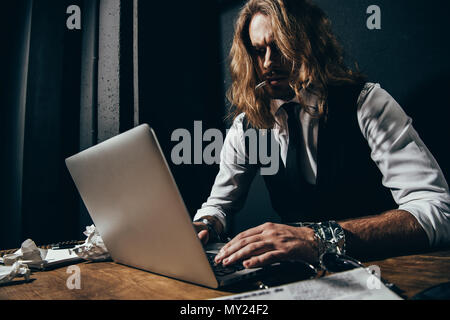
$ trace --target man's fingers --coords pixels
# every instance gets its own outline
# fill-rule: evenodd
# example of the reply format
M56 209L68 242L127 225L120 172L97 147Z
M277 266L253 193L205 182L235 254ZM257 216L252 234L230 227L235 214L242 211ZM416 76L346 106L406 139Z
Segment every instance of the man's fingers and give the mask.
M238 234L238 235L234 238L238 240L244 238L258 234L259 234L268 229L269 229L274 226L274 224L269 222L250 229L249 229Z
M257 235L261 234L264 231L271 228L275 224L271 223L266 223L261 225L247 230L240 233L229 242L221 249L222 257L225 257L224 252L228 252L229 249L244 239Z
M226 267L226 265L230 265L237 262L238 261L244 260L250 257L264 253L270 250L272 250L272 246L267 243L268 242L263 241L259 241L257 242L253 242L238 250L227 257L223 259L223 263Z
M235 238L236 239L240 239L251 236L258 234L260 234L263 230L262 225L255 227L242 232L238 234Z
M243 264L245 268L253 268L266 266L279 261L282 260L284 254L283 252L279 250L274 250L276 251L270 251L257 256L255 256L249 259L244 261Z
M203 230L198 233L198 236L200 240L201 240L203 244L207 244L207 243L209 239L209 235L207 230Z
M238 239L236 238L231 241L221 249L218 255L216 257L214 262L219 263L226 258L230 256L234 253L247 246L253 243L260 241L260 236L258 235L253 235L255 236L251 236L244 238Z

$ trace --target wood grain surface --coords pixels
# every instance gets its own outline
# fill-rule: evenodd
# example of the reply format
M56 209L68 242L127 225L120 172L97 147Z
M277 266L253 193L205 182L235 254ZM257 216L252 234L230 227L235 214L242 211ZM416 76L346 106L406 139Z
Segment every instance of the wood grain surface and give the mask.
M438 252L406 256L391 258L380 261L374 261L369 263L365 263L366 266L372 265L376 265L380 267L381 275L382 278L394 284L401 289L406 297L410 298L423 290L442 283L450 282L450 249Z
M9 285L0 286L0 299L25 300L129 300L153 299L160 300L197 300L214 298L229 295L230 292L215 290L158 275L111 262L85 262L77 264L80 269L81 289L69 289L66 284L67 280L71 274L67 272L67 267L62 267L54 270L32 273L30 282L17 281ZM421 291L434 285L450 281L450 249L439 252L399 257L365 263L366 266L375 265L380 267L382 278L389 282L394 283L403 293L404 297L411 297Z

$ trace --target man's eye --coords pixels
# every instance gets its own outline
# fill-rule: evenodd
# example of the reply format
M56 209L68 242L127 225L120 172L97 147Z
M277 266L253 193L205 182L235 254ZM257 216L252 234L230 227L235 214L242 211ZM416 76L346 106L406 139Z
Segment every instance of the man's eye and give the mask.
M278 47L279 46L273 45L272 44L271 49L272 53L276 55L280 54L280 51Z
M256 55L261 56L265 55L265 51L267 51L263 48L258 48L260 49L255 48L254 50L256 54Z

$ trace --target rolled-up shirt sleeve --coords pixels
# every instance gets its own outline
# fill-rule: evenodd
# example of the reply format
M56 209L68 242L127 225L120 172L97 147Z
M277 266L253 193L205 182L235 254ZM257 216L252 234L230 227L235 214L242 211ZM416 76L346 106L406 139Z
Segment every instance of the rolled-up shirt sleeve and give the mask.
M197 212L194 217L194 221L200 219L205 216L211 216L216 217L222 224L226 234L229 230L229 220L233 214L239 211L243 206L247 197L250 186L256 174L257 170L256 166L248 163L245 149L243 124L244 114L240 114L234 121L227 133L220 155L220 168L209 197Z
M371 149L371 157L378 167L383 176L382 184L390 189L399 209L410 212L417 220L427 234L431 246L444 245L450 243L450 201L449 188L441 169L435 159L413 127L411 118L409 118L397 102L383 89L377 84L367 84L360 97L358 109L358 119L361 130Z

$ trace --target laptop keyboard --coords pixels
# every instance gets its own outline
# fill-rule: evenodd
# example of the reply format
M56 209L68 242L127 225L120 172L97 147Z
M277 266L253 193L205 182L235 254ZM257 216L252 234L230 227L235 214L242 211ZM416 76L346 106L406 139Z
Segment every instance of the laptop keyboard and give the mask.
M223 276L228 275L241 270L245 269L245 267L239 262L232 265L226 267L221 264L215 264L214 259L216 255L217 254L211 253L207 253L208 260L216 276Z

